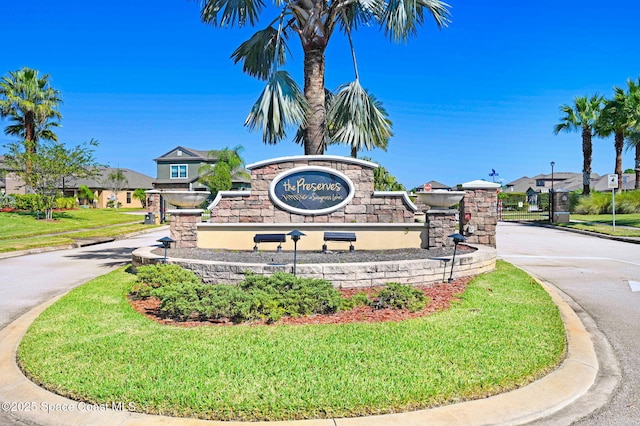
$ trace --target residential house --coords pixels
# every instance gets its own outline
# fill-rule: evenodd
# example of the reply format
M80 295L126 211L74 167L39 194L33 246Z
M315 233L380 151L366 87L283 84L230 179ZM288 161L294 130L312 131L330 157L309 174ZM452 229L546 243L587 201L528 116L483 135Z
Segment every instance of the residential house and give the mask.
M425 187L430 188L432 189L430 190L449 190L452 188L440 182L433 180L432 180L422 185L412 189L411 192L421 192L425 191Z
M528 193L529 204L536 204L537 194L549 192L552 187L552 181L554 191L575 191L583 189L583 184L582 173L559 172L552 174L541 174L531 178L524 176L507 184L503 192L524 193ZM592 172L590 185L592 191L602 192L609 191L607 180L607 175L600 175ZM632 190L635 186L635 173L623 174L621 190Z
M14 170L9 169L5 162L5 156L0 154L0 192L7 194L24 194L25 190L21 180L13 171Z
M118 201L122 207L141 208L142 206L141 202L133 197L133 192L137 189L142 189L149 190L153 188L152 182L154 178L129 169L119 168L102 167L98 169L98 173L94 178L80 179L69 178L62 180L60 189L65 197L78 197L78 193L80 185L85 185L94 193L95 201L91 207L104 208L111 204L115 203L116 197L112 187L108 182L108 178L110 174L120 169L125 179L122 186L119 190L117 196ZM4 161L4 156L0 156L0 192L8 194L25 194L25 186L23 181L14 173L8 169Z
M207 187L197 181L200 176L199 171L202 166L207 165L213 165L217 160L215 155L215 151L205 151L179 146L159 157L153 160L157 163L157 176L153 183L154 189L159 190L163 189L168 190L192 190L196 191L201 190L206 191ZM240 178L235 177L232 183L232 190L243 190L250 189L250 179Z
M85 185L94 193L94 200L93 207L103 208L114 206L117 200L120 207L133 208L143 208L141 201L133 197L133 193L137 189L151 190L153 187L153 178L133 170L122 168L100 167L98 175L92 178L80 179L66 179L63 183L62 190L65 196L78 198L78 194L80 186ZM122 172L124 179L119 185L115 185L109 176L119 171ZM120 186L117 190L117 195L115 186Z

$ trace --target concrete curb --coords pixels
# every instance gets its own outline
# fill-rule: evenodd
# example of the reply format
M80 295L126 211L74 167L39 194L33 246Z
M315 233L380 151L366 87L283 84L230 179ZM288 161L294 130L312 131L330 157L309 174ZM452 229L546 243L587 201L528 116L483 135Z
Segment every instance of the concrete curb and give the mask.
M265 422L261 425L329 426L334 425L354 426L415 425L447 425L456 424L475 425L498 424L524 424L558 413L588 393L598 378L599 367L594 345L587 330L567 301L549 285L544 285L561 312L567 334L568 346L566 358L558 369L525 387L491 397L426 410L369 417L276 422ZM223 422L149 415L86 405L54 394L36 385L24 376L16 363L17 348L28 327L44 310L59 298L56 298L33 309L0 331L0 371L4 372L0 379L0 400L3 412L18 421L43 425L84 425L89 424L112 425L142 425L155 424L180 425L255 426L257 422ZM585 415L589 412L582 412L574 418Z

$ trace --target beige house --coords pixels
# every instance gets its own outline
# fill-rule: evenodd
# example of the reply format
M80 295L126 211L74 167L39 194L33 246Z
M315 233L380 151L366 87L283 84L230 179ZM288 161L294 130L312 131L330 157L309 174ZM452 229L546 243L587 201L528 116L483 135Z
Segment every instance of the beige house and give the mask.
M64 179L60 188L65 197L78 197L80 185L85 185L93 192L95 199L91 207L104 208L114 205L118 201L120 207L137 208L143 207L140 201L132 196L136 189L148 190L153 188L153 178L129 169L119 168L101 167L97 176L89 179ZM25 194L25 185L17 175L7 168L4 162L4 156L0 156L0 192L7 194ZM116 195L114 186L109 180L109 175L119 170L123 173L124 179L120 184Z
M143 208L141 201L133 197L133 193L137 189L149 190L153 188L153 178L130 169L102 167L96 177L88 179L73 179L63 182L62 190L65 196L78 198L78 194L80 186L85 185L94 192L94 207L103 208L115 206L116 199L120 207L131 208ZM110 181L109 176L113 173L119 172L120 170L125 179L117 185ZM116 186L118 186L116 195Z

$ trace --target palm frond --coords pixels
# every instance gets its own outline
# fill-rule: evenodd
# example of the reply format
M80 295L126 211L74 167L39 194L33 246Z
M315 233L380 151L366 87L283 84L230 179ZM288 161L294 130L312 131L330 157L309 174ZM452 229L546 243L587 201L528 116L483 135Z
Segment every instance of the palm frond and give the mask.
M250 39L244 42L232 53L231 57L236 64L242 60L243 66L243 71L252 76L263 80L267 80L273 66L273 62L276 58L276 43L278 52L277 59L277 65L284 65L286 61L286 32L282 32L278 38L278 31L271 26L257 32Z
M328 116L331 139L339 143L345 143L357 151L365 149L370 150L377 147L386 150L388 141L392 135L391 128L391 122L386 111L375 97L362 88L358 79L348 84L341 86L332 103Z
M286 136L285 128L292 126L304 126L307 108L306 99L295 82L286 71L277 71L271 75L265 88L246 119L245 125L254 131L262 128L263 143L275 144Z
M383 13L380 20L386 34L392 41L399 42L407 41L406 40L417 33L417 28L424 23L426 15L431 14L438 28L442 28L448 26L450 14L448 9L449 5L439 0L389 0Z
M346 2L339 11L338 18L342 30L355 30L362 25L366 25L379 20L383 15L385 8L385 2L382 0L357 0L352 2Z
M254 26L258 21L259 15L265 5L262 0L201 0L201 20L214 26L222 28L227 28L232 27L237 24L240 28L248 24Z

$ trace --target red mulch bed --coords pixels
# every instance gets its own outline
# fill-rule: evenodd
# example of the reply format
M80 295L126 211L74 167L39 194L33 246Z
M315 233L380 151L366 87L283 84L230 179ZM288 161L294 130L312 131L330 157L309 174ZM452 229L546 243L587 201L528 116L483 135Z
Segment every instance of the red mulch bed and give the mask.
M248 325L276 325L331 324L340 324L358 322L376 322L391 321L396 322L408 319L426 316L430 314L448 309L452 301L457 300L459 295L463 293L471 277L466 277L450 283L439 283L429 286L418 286L431 301L423 310L416 312L411 312L407 310L391 309L376 309L366 306L360 306L348 311L342 311L335 314L320 314L303 317L285 317L274 323L268 324L266 320L262 321L252 322ZM144 300L129 300L129 302L136 311L161 324L185 327L208 326L214 325L219 326L225 326L236 325L229 321L177 321L163 317L159 309L159 300L152 298ZM341 293L347 297L361 291L370 294L379 290L381 288L368 288L364 289L340 289Z

